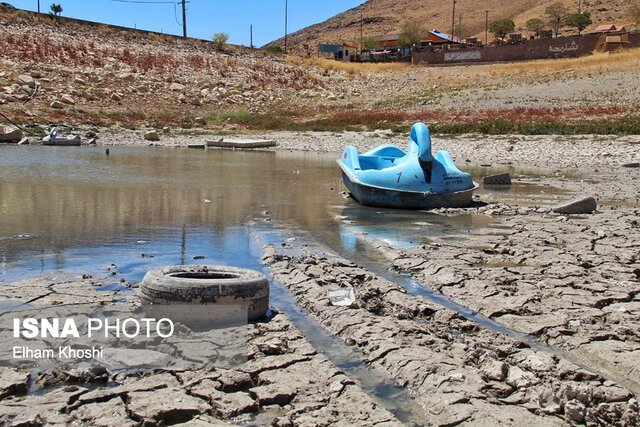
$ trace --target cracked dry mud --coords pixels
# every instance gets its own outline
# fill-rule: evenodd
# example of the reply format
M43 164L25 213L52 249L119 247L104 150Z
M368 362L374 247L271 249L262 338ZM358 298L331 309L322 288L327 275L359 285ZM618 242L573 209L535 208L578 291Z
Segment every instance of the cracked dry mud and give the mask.
M264 262L271 266L272 275L295 294L298 302L332 332L357 349L366 362L383 371L412 393L434 425L456 425L460 423L551 425L570 423L636 424L640 421L637 402L633 393L620 384L604 377L595 371L578 366L560 353L543 351L478 325L455 312L433 303L420 296L410 295L400 286L338 257L321 255L303 247L304 255L293 257L279 252L268 244L265 248ZM327 294L328 290L347 286L355 286L357 299L353 307L332 307Z
M61 425L79 422L94 425L163 425L188 422L192 425L222 425L242 423L289 425L324 425L337 424L400 425L396 418L361 389L358 385L313 348L299 330L282 314L277 314L266 322L248 325L248 361L231 368L222 368L206 364L191 369L171 368L144 370L111 371L82 364L72 369L55 368L41 372L0 366L0 425ZM126 302L115 301L122 295L94 292L92 280L59 280L34 279L5 284L14 303L30 301L37 307L80 304L97 308L108 304L114 308L138 304L132 297Z

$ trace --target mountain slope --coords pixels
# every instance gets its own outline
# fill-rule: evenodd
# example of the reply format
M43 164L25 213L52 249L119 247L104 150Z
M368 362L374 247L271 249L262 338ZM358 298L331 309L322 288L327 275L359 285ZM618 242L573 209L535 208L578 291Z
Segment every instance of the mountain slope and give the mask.
M409 19L418 18L424 21L428 29L436 29L450 34L452 23L452 1L438 1L430 0L419 2L412 0L369 0L358 6L348 10L320 23L308 27L287 36L288 51L300 54L307 52L314 54L318 43L346 43L357 47L360 39L360 25L362 16L363 37L394 32L398 32L403 22ZM528 18L537 17L545 19L544 8L558 0L486 0L482 2L475 0L457 0L455 13L457 26L461 14L463 27L470 33L484 39L485 23L485 11L489 9L489 22L509 17L514 20L519 30L524 31L524 24ZM597 25L614 23L624 25L629 29L636 29L632 13L634 2L630 1L607 2L603 0L581 0L582 10L591 12L593 24L587 31L594 29ZM560 0L572 12L578 12L578 0ZM280 38L268 44L284 46L284 39ZM576 31L566 28L564 34L570 34Z

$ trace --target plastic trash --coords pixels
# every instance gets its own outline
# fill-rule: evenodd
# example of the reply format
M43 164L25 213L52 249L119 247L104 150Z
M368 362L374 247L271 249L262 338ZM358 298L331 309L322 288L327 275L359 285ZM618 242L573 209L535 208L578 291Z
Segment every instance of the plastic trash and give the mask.
M335 306L344 306L348 307L354 304L355 300L355 293L353 288L341 288L343 289L329 290L328 294L331 304Z

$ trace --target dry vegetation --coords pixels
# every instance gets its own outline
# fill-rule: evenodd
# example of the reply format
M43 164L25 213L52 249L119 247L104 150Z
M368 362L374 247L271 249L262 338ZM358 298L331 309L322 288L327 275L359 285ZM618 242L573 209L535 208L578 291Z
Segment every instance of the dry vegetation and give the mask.
M482 67L478 67L479 74L483 73L487 73L494 76L498 76L508 73L538 74L543 73L569 70L586 71L600 70L604 71L618 69L632 69L640 66L640 48L635 48L609 53L597 53L593 55L578 58L552 59L489 65Z
M316 67L328 70L343 72L350 74L354 74L366 72L379 73L390 71L397 72L405 72L413 68L407 63L367 63L345 62L322 58L311 57L305 58L293 55L289 55L286 59L287 63L305 67Z

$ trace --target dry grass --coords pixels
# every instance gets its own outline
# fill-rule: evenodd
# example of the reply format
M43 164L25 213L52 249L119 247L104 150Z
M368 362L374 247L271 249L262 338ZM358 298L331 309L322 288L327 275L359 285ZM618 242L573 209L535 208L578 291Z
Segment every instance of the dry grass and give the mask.
M322 68L328 70L344 72L351 74L355 74L365 72L381 73L390 71L395 72L402 72L410 70L412 67L407 63L365 63L345 62L323 58L305 58L290 55L286 57L286 62L293 65Z
M494 76L502 75L506 73L519 74L537 74L546 72L565 71L569 69L573 69L578 71L583 70L604 69L612 67L629 66L640 64L640 48L621 50L607 54L596 54L577 58L557 59L540 60L483 66L479 71L480 74L488 74Z

